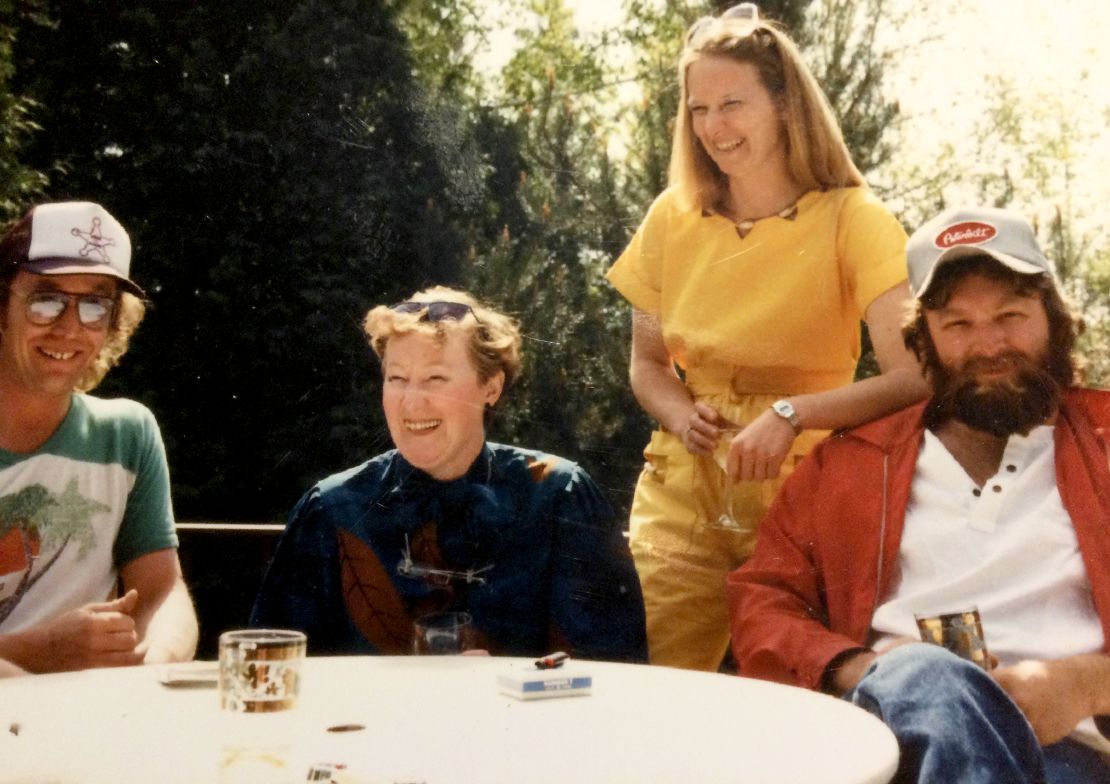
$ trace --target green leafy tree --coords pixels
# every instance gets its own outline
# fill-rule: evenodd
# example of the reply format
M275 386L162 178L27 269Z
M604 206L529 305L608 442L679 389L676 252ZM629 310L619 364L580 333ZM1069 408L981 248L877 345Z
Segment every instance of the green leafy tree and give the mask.
M122 392L151 404L166 434L179 516L243 519L280 517L310 482L388 445L376 398L378 377L359 325L369 305L394 300L425 284L459 280L466 246L457 219L480 205L480 191L453 177L460 160L444 152L443 126L427 113L425 97L412 77L407 41L380 0L234 0L177 5L152 0L121 3L69 0L49 4L55 27L22 33L15 53L21 87L42 106L31 159L36 168L61 163L68 173L51 184L50 197L94 197L116 213L134 235L136 275L155 303L125 362L108 377L103 393Z
M617 503L625 502L640 464L635 450L646 436L647 423L627 388L628 320L625 311L603 274L625 243L630 220L619 176L608 149L607 102L613 101L613 88L607 85L603 54L606 39L581 39L562 0L522 3L519 49L502 74L503 103L496 111L504 123L495 136L514 143L515 154L493 156L500 225L492 244L477 248L469 269L468 286L520 316L526 338L526 372L492 429L495 437L559 453L578 460L611 490Z
M48 180L48 173L30 167L23 161L23 151L26 144L39 128L34 119L35 103L30 97L14 92L12 83L14 74L13 51L20 29L30 26L44 26L48 23L35 0L3 0L0 4L0 223L19 216L42 192Z
M881 25L898 24L884 0L777 0L758 3L762 17L780 23L796 42L833 108L853 158L865 176L880 169L892 156L900 118L898 104L883 96L883 80L894 53L877 42ZM628 159L631 170L629 196L640 216L653 198L665 187L673 127L679 94L676 66L687 29L700 16L722 12L736 3L669 0L661 5L651 0L630 0L629 17L638 20L624 32L634 51L634 68L643 97L630 114L631 134ZM879 372L864 326L864 353L856 373L862 378Z
M565 453L628 492L648 423L627 389L628 309L602 277L664 182L676 96L674 67L683 32L694 18L731 3L629 1L629 25L587 38L577 34L566 6L557 0L505 0L501 16L519 20L521 49L494 82L477 72L473 60L488 38L478 0L299 0L207 2L171 8L164 3L40 0L52 25L22 25L14 39L12 93L38 102L34 118L43 131L25 138L20 161L32 170L55 172L48 195L99 199L123 218L135 238L136 274L156 304L125 362L103 388L149 401L163 423L175 478L175 500L182 516L271 517L280 514L311 479L389 445L376 404L378 377L359 332L365 308L432 283L460 283L520 316L527 336L527 372L492 429L493 437ZM828 69L847 117L866 117L883 105L869 92L882 76L882 59L860 55L874 42L873 27L829 23L835 12L873 20L880 0L763 2L763 11L827 52L813 61ZM886 154L873 130L858 135L864 166ZM645 100L624 112L614 111L630 78L638 82ZM632 69L614 73L612 54L630 46Z
M676 63L685 30L696 17L722 10L732 3L630 1L625 26L586 38L575 31L569 10L558 0L507 0L499 15L517 20L518 49L493 86L466 82L482 154L488 196L484 210L469 227L472 260L466 280L468 287L519 314L527 335L527 371L492 430L494 436L556 451L580 460L596 475L606 477L617 498L626 502L640 464L638 449L645 440L649 422L631 396L627 381L629 322L627 306L604 280L604 272L624 247L648 203L665 187L672 121L677 103ZM835 75L837 95L852 120L874 119L871 128L857 134L867 161L881 160L886 152L874 130L893 115L893 108L879 100L883 58L876 54L853 68L853 59L872 45L881 3L860 1L820 4L824 16L811 18L807 1L762 3L764 14L781 20L802 39L832 18L869 19L870 29L841 22L832 37L820 30L821 53L813 59ZM438 30L440 54L426 57L429 63L450 63L447 74L474 74L466 59L452 60L477 33L426 25L409 29ZM641 89L642 100L622 111L613 111L630 79ZM433 86L449 82L442 70L425 79ZM629 52L627 61L613 59L620 51Z
M469 124L483 182L484 203L464 225L470 248L464 286L519 317L525 334L525 371L491 426L492 438L552 451L580 461L599 478L623 474L609 481L618 496L629 493L638 461L625 445L642 441L647 425L627 390L627 315L602 277L605 269L626 240L627 216L617 175L604 142L611 119L605 114L614 97L606 85L605 51L613 34L584 41L573 27L570 13L562 2L507 1L499 6L496 16L518 20L518 50L496 80L473 80L473 57L485 32L469 24L466 6L448 26L433 23L441 17L433 7L401 15L402 24L413 38L423 34L427 66L421 66L422 81L438 102L466 106L461 121ZM442 88L446 83L462 88L453 93Z
M479 0L385 0L386 6L395 14L398 26L406 36L413 71L419 83L432 94L445 100L469 100L482 91L484 82L475 69L474 59L488 43L487 31L483 25L483 11L486 5Z
M627 17L638 21L634 24L626 24L621 34L631 48L631 62L628 71L639 89L640 97L621 117L628 129L628 147L625 162L628 173L628 193L641 214L655 197L666 187L671 144L672 127L678 104L678 88L676 80L676 65L685 32L695 18L713 12L707 3L676 3L671 0L661 6L651 0L630 0Z
M885 0L819 0L803 3L810 9L797 29L796 37L817 80L828 98L841 127L847 145L859 169L866 175L890 160L901 119L898 103L884 96L883 80L897 52L878 43L878 33L883 26L898 26L899 20Z
M897 103L883 96L883 80L895 53L877 41L882 25L899 25L899 20L883 0L769 0L758 4L761 15L782 25L798 45L833 108L857 165L866 174L883 165L892 156L900 115ZM632 129L628 158L633 167L633 188L644 206L665 187L673 119L677 111L678 91L676 66L687 29L698 17L720 13L736 3L668 0L661 5L653 0L629 0L628 16L637 22L624 27L624 36L633 49L633 69L642 91L642 98L630 113Z
M896 197L904 203L904 214L909 225L918 225L947 206L966 203L1005 207L1028 217L1033 223L1045 252L1054 262L1065 289L1087 323L1079 345L1086 362L1086 382L1099 387L1110 384L1110 316L1105 305L1110 299L1110 237L1091 200L1078 193L1075 172L1088 165L1083 156L1100 141L1104 129L1096 123L1082 123L1073 108L1088 94L1086 74L1079 82L1049 93L1030 93L1026 87L1001 76L988 77L982 94L992 97L979 119L958 140L938 142L938 150L924 156L926 163L895 159L886 178L902 184Z

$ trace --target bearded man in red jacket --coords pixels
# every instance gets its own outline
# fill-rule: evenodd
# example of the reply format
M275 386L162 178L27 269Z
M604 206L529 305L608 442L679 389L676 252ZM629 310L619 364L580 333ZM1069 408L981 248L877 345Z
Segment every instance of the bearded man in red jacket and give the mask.
M825 440L787 482L762 524L756 554L728 578L734 654L741 674L839 694L883 719L899 740L901 759L895 782L1110 782L1110 715L1110 393L1079 388L1074 349L1079 326L1057 289L1054 273L1026 221L1002 209L949 209L915 232L908 244L909 279L918 302L904 331L906 343L916 351L934 391L930 400ZM920 640L915 616L950 612L978 608L989 654L980 665Z

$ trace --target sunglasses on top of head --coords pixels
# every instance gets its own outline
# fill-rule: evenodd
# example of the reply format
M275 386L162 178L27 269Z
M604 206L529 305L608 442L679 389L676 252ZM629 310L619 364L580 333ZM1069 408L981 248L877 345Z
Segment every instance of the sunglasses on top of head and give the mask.
M689 45L693 38L703 31L714 21L718 19L746 19L755 22L759 22L759 9L755 3L743 2L726 9L718 16L705 16L698 19L688 29L685 40L685 44Z
M421 319L432 322L449 321L460 321L465 318L467 314L473 315L478 322L477 317L471 306L464 303L445 301L407 301L391 305L389 309L395 312L412 314L422 313Z
M58 321L68 308L75 305L79 322L86 327L94 329L105 329L109 324L114 313L117 300L113 297L88 294L73 294L61 291L42 290L25 293L11 291L12 295L25 300L25 315L29 322L37 326L48 326Z

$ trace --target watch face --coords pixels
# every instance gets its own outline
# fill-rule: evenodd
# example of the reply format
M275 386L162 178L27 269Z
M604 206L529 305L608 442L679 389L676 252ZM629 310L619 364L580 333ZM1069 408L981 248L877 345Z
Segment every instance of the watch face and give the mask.
M779 400L772 403L772 409L779 415L786 420L798 431L800 423L795 410L791 403L785 400Z

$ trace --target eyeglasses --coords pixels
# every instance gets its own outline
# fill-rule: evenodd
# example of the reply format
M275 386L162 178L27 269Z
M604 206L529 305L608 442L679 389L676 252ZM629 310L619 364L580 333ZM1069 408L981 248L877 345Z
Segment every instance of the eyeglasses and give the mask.
M75 294L59 291L35 291L24 293L12 290L11 294L26 301L25 312L28 321L37 326L47 326L58 321L69 307L75 303L79 322L86 327L99 330L107 327L116 308L116 298L96 295Z
M461 321L468 313L474 316L476 321L479 321L471 306L464 303L445 301L434 301L430 302L418 301L406 301L389 306L391 311L402 313L418 313L423 312L422 319L432 322L438 322L446 320L453 321Z
M745 19L755 22L759 22L759 10L757 4L750 2L742 2L727 9L717 17L711 16L705 16L698 19L692 24L686 35L684 44L688 46L695 37L702 32L713 22L718 19Z

